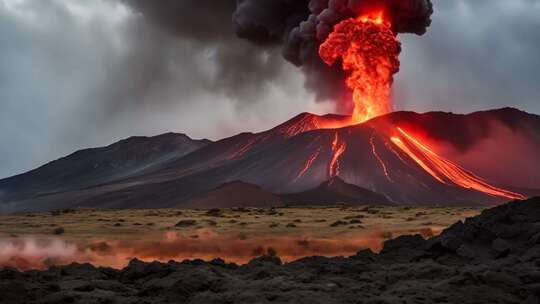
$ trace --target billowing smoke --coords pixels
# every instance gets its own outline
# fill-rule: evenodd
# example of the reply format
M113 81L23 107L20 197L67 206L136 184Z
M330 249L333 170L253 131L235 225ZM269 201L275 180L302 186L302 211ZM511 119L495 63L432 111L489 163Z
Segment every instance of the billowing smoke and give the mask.
M430 0L257 0L238 0L236 10L233 17L233 23L238 36L261 45L282 45L283 55L287 60L303 69L307 77L307 87L315 91L319 99L343 100L349 94L344 85L345 76L338 64L328 67L321 60L318 53L319 47L327 38L332 31L335 25L346 19L357 17L375 11L383 11L386 19L392 24L392 30L395 34L404 33L424 34L431 23L431 16L433 12L433 6Z
M411 33L423 35L430 24L433 7L430 0L235 0L212 1L208 0L166 0L160 1L122 0L143 14L148 19L183 39L194 40L217 45L219 79L224 79L219 84L229 87L236 92L240 88L251 85L257 86L271 80L277 76L276 68L280 66L275 61L274 50L281 47L281 53L286 60L301 68L306 76L306 88L315 93L319 101L331 100L338 101L337 105L345 105L339 101L352 99L350 91L344 84L346 76L338 63L329 67L319 58L318 49L331 32L336 24L346 19L359 16L374 10L384 10L385 18L391 22L394 33ZM238 37L252 42L253 48L238 43ZM338 110L347 111L351 109L338 108ZM219 55L226 53L226 58Z
M157 32L149 35L149 41L143 41L146 37L141 29L135 30L141 32L135 40L140 43L132 48L147 48L144 54L137 54L136 58L148 61L140 64L142 71L130 72L143 78L133 87L152 86L148 90L158 87L157 92L170 78L165 75L158 79L155 74L168 73L172 70L189 70L188 77L177 82L178 91L182 94L181 98L177 98L172 102L181 102L191 96L185 96L198 89L197 94L216 93L223 94L236 102L254 102L261 99L261 94L269 84L274 84L283 74L284 63L281 57L278 46L261 45L238 39L231 22L236 6L236 0L161 0L157 1L139 0L120 0L131 8L143 20L138 20L149 24ZM194 58L200 58L201 56L208 59L194 62ZM132 77L126 77L128 84L133 83ZM163 66L155 67L156 62L161 62ZM173 44L172 50L167 44ZM153 98L149 102L155 102ZM138 66L136 61L133 65ZM151 69L152 73L146 71Z

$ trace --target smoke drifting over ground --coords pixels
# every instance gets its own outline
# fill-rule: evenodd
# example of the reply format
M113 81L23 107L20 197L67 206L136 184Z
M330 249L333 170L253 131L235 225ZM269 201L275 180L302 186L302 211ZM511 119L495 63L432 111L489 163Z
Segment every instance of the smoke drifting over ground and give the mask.
M197 238L170 232L165 234L160 238L131 241L106 240L102 241L78 242L69 241L59 238L34 238L6 239L0 240L0 267L6 266L13 267L23 270L36 269L45 269L54 265L64 265L72 263L91 263L98 266L121 268L125 267L131 259L136 258L147 261L159 261L166 262L170 260L198 259L209 260L221 258L228 262L243 264L258 256L263 255L270 251L276 252L285 261L293 261L308 256L347 256L354 255L358 250L368 248L378 252L382 247L383 239L379 233L354 238L340 239L289 237L261 237L244 239L236 235L218 235L210 231L201 230Z

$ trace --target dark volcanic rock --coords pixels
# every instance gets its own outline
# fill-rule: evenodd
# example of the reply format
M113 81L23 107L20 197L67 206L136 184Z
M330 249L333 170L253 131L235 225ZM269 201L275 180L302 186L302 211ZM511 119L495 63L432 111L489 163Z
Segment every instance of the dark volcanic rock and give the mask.
M161 263L145 263L134 259L123 271L77 264L61 267L53 267L46 271L33 271L22 273L7 267L0 271L0 303L461 303L540 303L540 198L522 202L513 202L484 212L478 216L452 226L437 237L425 241L419 236L404 236L386 242L383 250L377 255L365 250L350 258L334 258L312 257L285 264L272 252L245 265L228 264L218 259L210 262L192 261Z

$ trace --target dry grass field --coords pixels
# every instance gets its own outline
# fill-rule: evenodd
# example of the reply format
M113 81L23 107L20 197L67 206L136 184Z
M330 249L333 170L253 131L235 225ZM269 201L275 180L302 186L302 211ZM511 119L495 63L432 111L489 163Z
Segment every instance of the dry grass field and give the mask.
M448 225L480 213L482 208L370 207L339 207L321 207L258 209L250 208L199 210L158 209L154 210L101 210L83 209L11 215L0 215L0 264L24 268L43 268L51 265L75 262L90 262L101 266L124 267L131 258L166 261L173 259L178 260L199 258L209 260L220 257L229 262L245 263L254 257L270 251L275 252L286 261L314 255L335 256L349 256L361 249L368 248L379 251L384 240L406 234L421 234L426 238L437 234Z

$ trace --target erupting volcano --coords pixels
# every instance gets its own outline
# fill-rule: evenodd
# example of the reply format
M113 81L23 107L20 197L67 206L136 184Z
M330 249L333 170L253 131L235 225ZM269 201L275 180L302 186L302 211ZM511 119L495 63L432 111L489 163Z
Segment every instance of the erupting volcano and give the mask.
M194 141L186 136L176 135L130 139L103 148L79 152L24 174L0 181L0 211L43 210L70 206L131 208L142 207L181 207L200 200L213 207L234 207L220 201L211 201L215 193L249 191L253 197L276 199L278 204L305 197L325 197L324 203L332 204L344 199L366 203L450 205L488 204L540 194L538 159L540 118L514 109L503 109L469 114L394 112L391 93L394 76L400 69L401 44L398 35L405 34L424 35L430 25L433 6L430 0L277 0L273 1L239 0L233 16L234 29L237 35L262 47L280 45L285 59L301 68L306 77L306 88L312 91L318 100L334 102L336 115L301 114L282 124L261 133L244 133L216 141ZM499 159L513 160L504 162L485 156L496 148ZM336 196L328 187L340 188L343 194ZM125 155L137 155L133 160ZM506 174L511 170L520 174Z
M320 47L319 52L321 58L327 65L331 66L340 60L344 72L348 73L346 80L346 85L352 92L353 110L351 116L351 124L362 123L371 119L392 112L390 93L394 75L399 71L400 64L399 57L401 46L396 34L392 31L392 25L389 21L384 19L384 11L378 11L355 18L350 18L335 25L334 30ZM392 142L425 171L439 182L445 184L450 183L468 189L472 189L489 195L503 197L511 199L526 199L524 195L493 186L487 182L448 160L444 159L400 128L396 128L402 137L395 136L391 138ZM337 132L332 145L332 156L329 166L329 177L335 177L340 175L339 159L345 151L346 143L340 143ZM384 160L377 153L373 136L369 140L374 156L380 164L386 178L393 183Z
M243 205L272 206L303 204L330 204L344 202L362 204L397 204L458 205L493 204L540 194L538 162L539 137L529 136L530 132L540 129L540 118L511 108L461 115L436 112L421 114L410 112L393 112L359 124L349 125L351 116L302 114L272 129L259 133L244 133L217 141L194 141L184 136L169 135L152 138L132 138L107 147L78 152L27 173L0 181L0 191L4 193L0 206L5 211L46 210L73 207L145 208L152 207L208 207L215 208L238 207L239 199L229 200L215 193L227 193L228 197L253 199ZM499 156L507 162L485 157L485 153L506 145L509 149L500 149ZM139 162L125 157L126 152L139 154ZM120 176L118 168L125 168ZM181 153L181 148L191 152ZM339 184L340 191L333 190ZM204 206L193 203L204 202Z
M346 82L347 87L351 89L354 109L352 115L352 124L360 123L375 117L386 114L392 111L392 107L390 99L390 92L394 74L399 71L399 54L401 50L400 42L392 31L390 22L383 19L383 11L343 21L335 26L334 31L320 47L319 53L324 62L329 65L333 65L341 57L343 70L349 73Z

